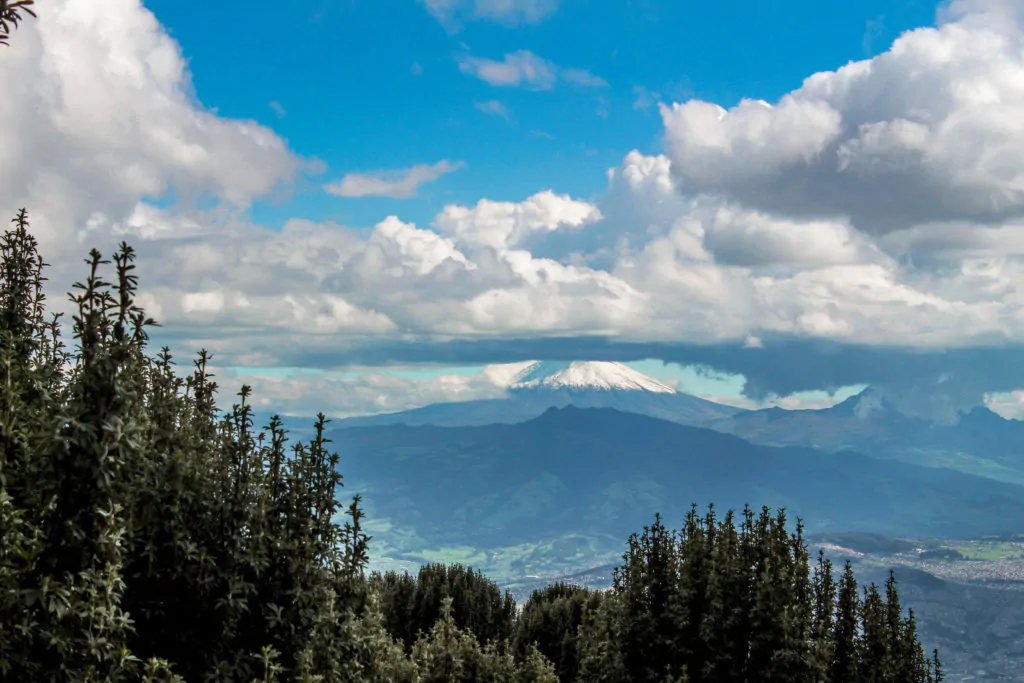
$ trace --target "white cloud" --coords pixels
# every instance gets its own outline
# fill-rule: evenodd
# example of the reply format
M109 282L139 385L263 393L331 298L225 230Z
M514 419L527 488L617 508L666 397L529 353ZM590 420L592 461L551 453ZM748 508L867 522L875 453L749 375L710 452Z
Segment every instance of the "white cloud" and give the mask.
M478 57L466 56L460 59L459 64L460 70L495 86L520 87L539 90L550 89L556 81L556 66L526 50L521 50L506 54L502 62Z
M493 99L475 103L475 107L486 114L509 120L509 113L505 105L501 102L497 100Z
M426 275L448 260L469 267L469 263L466 258L456 247L452 241L430 231L417 229L414 225L405 223L392 216L377 224L369 241L370 245L380 247L402 269L410 269L418 276Z
M421 4L443 25L450 30L457 31L463 22L473 20L487 20L510 26L525 24L533 24L543 21L556 11L559 0L420 0Z
M536 23L550 16L557 8L557 0L474 0L474 15L481 18L490 19L514 24L519 23Z
M53 257L76 246L75 232L88 224L96 226L125 220L135 209L140 196L161 197L173 186L184 200L206 195L242 208L316 165L298 158L275 133L252 121L222 118L202 107L194 97L186 64L177 45L138 0L112 0L100 4L86 0L54 0L39 8L39 19L25 23L0 62L0 78L6 92L0 107L0 212L10 216L20 205L33 208L33 227Z
M701 222L705 247L718 263L745 266L818 267L869 262L881 257L879 250L844 221L824 220L797 220L782 218L716 202L711 206L694 212L689 220L697 220Z
M435 220L434 225L445 234L453 236L458 242L475 247L488 247L499 250L518 247L536 233L544 233L567 228L580 228L601 219L601 212L593 205L545 190L520 203L482 200L473 208L451 205L445 207Z
M442 160L432 165L420 164L401 170L382 170L369 173L348 173L339 181L326 185L324 189L331 194L344 197L356 197L379 196L395 198L408 198L415 197L421 185L434 181L443 176L465 167L465 163L460 161L452 163L447 160Z
M747 100L728 110L696 99L662 108L668 152L686 192L723 194L754 207L791 215L847 217L858 230L876 235L921 224L957 221L996 224L1024 214L1024 103L1024 36L1012 22L997 23L992 17L1019 8L1020 2L954 2L959 21L908 32L899 37L888 51L872 59L851 63L835 71L816 73L774 105ZM963 14L984 5L987 14Z
M985 405L994 412L1008 419L1024 420L1024 390L1017 390L1010 392L998 392L990 393L985 395Z
M561 77L563 81L577 86L603 88L608 87L608 82L604 79L583 69L570 68L566 68L561 70Z
M213 368L221 385L233 386L245 383L253 387L254 404L257 410L273 410L286 415L310 416L322 411L330 418L343 418L358 415L396 412L434 403L501 398L507 392L486 373L461 374L444 372L432 377L410 377L403 374L400 367L353 372L317 372L301 371L264 373L228 368Z
M558 80L581 87L607 87L608 83L604 79L585 70L573 68L564 68L542 58L527 50L520 50L505 54L502 61L466 55L459 58L459 67L461 71L497 87L519 87L532 90L550 90Z
M633 103L633 109L647 111L658 102L661 96L660 93L651 91L643 86L638 85L633 87L633 91L636 97Z

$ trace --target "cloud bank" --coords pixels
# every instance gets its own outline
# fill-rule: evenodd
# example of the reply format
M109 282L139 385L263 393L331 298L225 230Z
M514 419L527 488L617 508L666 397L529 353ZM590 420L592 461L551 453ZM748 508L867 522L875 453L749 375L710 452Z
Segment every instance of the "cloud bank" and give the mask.
M274 132L253 122L225 118L205 109L192 92L185 62L176 44L137 0L111 0L101 8L85 0L55 0L19 32L0 64L10 94L0 105L0 211L27 206L60 281L87 248L129 239L139 249L145 303L166 327L159 333L178 350L208 347L223 365L341 367L351 364L435 363L482 364L539 358L660 359L745 374L750 398L869 382L889 387L912 403L940 393L955 407L980 403L986 394L1024 388L1024 45L1019 2L956 1L942 9L939 25L904 33L883 55L813 75L774 104L747 100L729 109L698 99L662 105L664 154L629 153L609 172L607 189L589 201L549 190L514 200L447 206L426 226L387 216L368 228L294 219L274 230L250 223L243 210L318 166L298 156ZM349 175L332 188L345 196L412 196L418 185L456 166L443 162L392 176ZM571 77L524 52L518 58L464 68L497 84L542 87ZM147 203L173 190L181 198L212 199L214 208Z

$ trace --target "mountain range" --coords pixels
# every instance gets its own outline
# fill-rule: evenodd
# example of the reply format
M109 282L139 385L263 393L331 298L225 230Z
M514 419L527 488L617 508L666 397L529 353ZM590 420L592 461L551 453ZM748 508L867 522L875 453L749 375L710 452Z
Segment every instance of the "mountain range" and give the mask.
M1018 425L984 409L968 413L955 425L938 426L902 415L871 390L820 411L744 410L688 396L620 364L575 362L525 364L510 376L507 398L436 405L397 414L341 420L329 433L341 455L347 493L363 493L378 546L392 557L412 560L457 559L509 576L531 571L573 570L619 555L625 538L661 513L669 520L681 520L691 504L740 509L743 505L781 507L802 518L809 531L856 530L923 537L966 536L1014 531L1024 524L1024 488L1011 481L1017 466L1013 444L1024 444ZM986 457L1002 466L1001 477L979 476L977 462L965 458L954 467L928 461L929 448L980 452L990 444L999 444Z
M905 414L890 404L883 392L870 387L830 408L814 410L786 410L775 408L744 412L703 424L707 427L735 435L756 444L778 446L805 446L834 453L854 450L877 457L934 467L942 467L1012 483L1024 485L1024 422L1005 419L982 405L959 415L954 423L937 423Z
M1024 521L1024 488L952 470L873 458L851 451L833 456L808 448L761 446L727 434L607 408L551 408L540 416L522 423L463 427L393 425L343 428L330 434L342 454L347 488L363 494L371 510L407 532L413 532L431 547L462 545L490 549L575 534L610 536L616 545L660 512L668 519L681 520L691 503L738 509L744 505L782 507L803 518L808 530L868 530L897 535L958 536L1012 531Z
M776 407L759 410L743 410L682 393L619 362L532 362L513 367L505 398L436 404L397 413L351 418L337 422L343 428L390 425L477 426L491 424L512 424L534 419L552 407L607 408L731 434L761 446L800 446L835 453L851 450L870 456L932 467L941 467L1024 486L1024 422L1005 419L982 405L959 415L955 423L937 423L901 412L879 389L870 387L832 407L822 409L788 410Z

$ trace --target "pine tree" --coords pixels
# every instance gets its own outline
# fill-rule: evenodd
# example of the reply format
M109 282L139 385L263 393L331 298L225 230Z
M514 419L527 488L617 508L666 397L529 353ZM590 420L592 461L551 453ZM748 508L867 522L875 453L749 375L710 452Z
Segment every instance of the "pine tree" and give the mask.
M835 634L833 630L833 623L836 610L837 590L833 574L832 562L826 558L823 550L820 549L812 580L813 609L810 638L811 662L814 681L827 681L829 670L835 654Z
M852 683L860 680L858 644L860 610L861 610L857 583L851 563L847 560L839 582L836 618L833 629L831 660L828 669L830 683Z
M441 616L441 608L445 598L452 598L452 617L459 628L469 630L482 643L493 641L508 642L512 636L515 623L516 605L508 590L503 593L494 582L477 570L457 564L430 563L421 567L416 577L390 572L373 576L371 580L376 590L381 593L389 632L402 641L408 651L421 632L428 632Z
M518 616L513 641L513 649L518 660L525 658L530 647L534 647L555 665L556 673L560 681L575 681L579 673L579 630L586 618L598 609L604 597L604 593L579 586L556 582L546 588L534 591L523 606Z
M935 682L938 663L925 660L917 635L913 614L903 616L894 578L887 584L885 600L876 585L868 587L861 602L852 567L848 562L837 584L830 563L821 552L812 574L801 521L790 534L784 509L773 514L765 507L757 516L747 507L737 530L731 511L719 523L712 507L703 518L692 509L678 534L665 528L658 515L641 536L631 536L611 593L594 615L584 621L579 640L580 680L658 682L688 673L691 681L746 683L758 680L851 683ZM664 539L676 538L671 555L661 552ZM693 615L699 615L700 629L692 630Z
M709 559L706 590L707 606L702 618L699 635L706 657L702 671L691 667L691 680L727 683L742 683L740 662L746 657L747 643L738 641L737 628L741 620L740 613L744 610L740 594L745 590L744 579L746 573L740 563L739 552L739 539L734 523L733 511L729 511L718 525Z
M579 631L578 647L579 669L577 680L581 683L624 683L632 679L628 677L626 664L624 660L624 646L619 629L625 618L622 592L618 588L605 597L595 611L585 616Z

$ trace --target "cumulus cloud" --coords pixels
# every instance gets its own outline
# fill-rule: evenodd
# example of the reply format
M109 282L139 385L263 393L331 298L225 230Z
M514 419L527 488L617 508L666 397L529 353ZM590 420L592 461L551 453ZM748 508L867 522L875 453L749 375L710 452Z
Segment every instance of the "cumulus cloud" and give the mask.
M242 208L318 165L295 155L273 131L252 121L222 118L204 108L195 98L184 59L179 48L139 0L112 0L103 4L81 0L55 0L38 9L39 19L24 24L0 64L5 94L0 106L0 212L9 215L20 206L33 207L34 230L53 257L77 245L76 233L88 225L96 227L122 221L134 212L140 197L162 197L173 187L184 201L207 196Z
M234 361L319 367L429 362L482 364L530 358L663 359L706 366L747 376L746 395L760 403L802 391L867 383L898 388L912 398L935 395L935 377L951 375L941 390L956 393L965 407L982 401L986 392L1024 387L1024 375L1005 365L1024 334L1024 306L1014 284L1024 274L1017 259L980 254L916 266L894 257L847 221L791 218L745 207L725 197L683 195L668 158L631 152L609 175L609 188L595 204L545 191L519 202L480 201L474 206L447 205L426 229L390 216L366 233L342 226L291 220L280 233L242 224L166 245L148 272L155 280L147 290L168 326L195 348L204 344ZM573 252L595 254L605 249L604 265L564 257ZM244 341L224 334L225 329L250 329ZM204 284L187 291L181 281Z
M1018 28L1008 29L990 17L1018 7L1019 2L954 2L950 13L959 20L904 33L885 54L849 64L837 70L814 74L775 104L747 99L727 110L715 104L696 100L662 106L667 151L682 185L690 192L724 194L751 206L792 216L848 218L859 231L882 234L923 224L958 220L993 225L1021 216L1024 199L1024 175L1019 160L1024 157L1024 38Z
M567 195L557 195L550 191L543 191L519 203L482 200L471 208L455 205L446 206L435 220L434 224L442 233L451 235L462 244L503 249L521 246L537 233L548 233L562 229L577 229L601 219L601 213L594 205L573 199Z
M761 213L730 206L717 206L703 221L705 246L719 263L743 266L782 266L803 268L862 263L870 258L871 244L859 236L847 223L827 221L798 221L782 219Z
M395 198L409 198L417 196L418 189L422 185L436 180L443 176L465 167L465 163L460 161L452 163L447 160L442 160L432 165L419 164L406 169L396 170L382 170L369 173L348 173L339 181L325 185L324 189L331 194L343 197L360 197L375 196Z
M607 87L608 83L602 78L582 69L564 68L542 58L527 50L519 50L505 55L501 61L467 55L459 57L459 67L461 71L497 87L519 87L531 90L549 90L559 81L582 87Z

